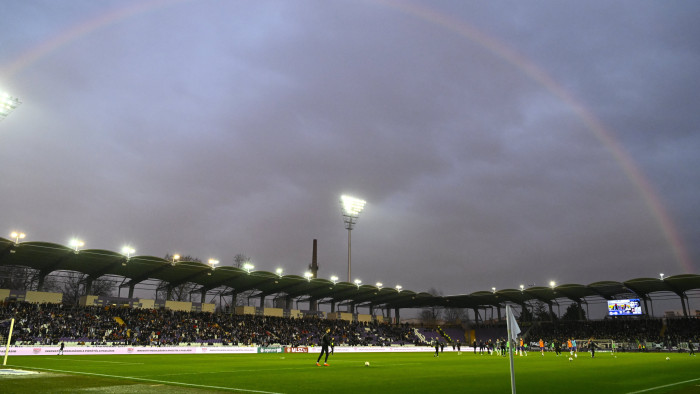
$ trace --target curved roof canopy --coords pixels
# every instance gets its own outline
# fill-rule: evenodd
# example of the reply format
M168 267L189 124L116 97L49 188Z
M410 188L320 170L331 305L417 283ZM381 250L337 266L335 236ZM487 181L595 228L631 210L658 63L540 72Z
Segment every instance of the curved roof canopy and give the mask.
M459 308L484 308L501 306L507 303L522 304L529 301L537 300L548 303L564 298L579 302L588 297L599 297L608 299L635 294L640 297L647 297L654 292L672 292L680 296L690 290L700 289L700 275L687 274L668 277L663 279L647 278L631 279L625 282L603 281L587 285L577 284L568 284L552 287L533 287L521 290L513 289L474 292L470 294L446 296L435 296L429 293L378 287L344 282L334 282L320 278L308 279L294 275L280 275L264 271L248 271L239 268L224 266L215 268L199 262L181 261L176 263L154 256L137 256L129 257L113 251L94 249L77 250L59 244L40 242L16 242L0 237L0 266L23 266L38 270L44 275L57 271L74 271L86 274L93 278L109 275L121 276L128 279L127 285L134 285L149 279L161 280L173 286L188 282L198 284L205 290L225 287L236 293L251 290L257 291L259 295L279 294L295 298L301 297L330 302L340 302L396 308L448 307Z

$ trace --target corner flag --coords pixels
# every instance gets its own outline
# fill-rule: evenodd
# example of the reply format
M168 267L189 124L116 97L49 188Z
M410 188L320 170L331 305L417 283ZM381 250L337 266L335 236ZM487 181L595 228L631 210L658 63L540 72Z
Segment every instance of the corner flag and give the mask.
M508 340L510 344L509 349L510 370L511 380L511 388L512 394L516 394L515 377L514 373L513 356L513 349L515 348L517 341L517 337L521 331L513 314L511 307L508 305L506 308L506 316L507 324Z
M521 331L515 318L510 306L506 306L507 324L507 329L509 333L509 339L516 340L518 335Z

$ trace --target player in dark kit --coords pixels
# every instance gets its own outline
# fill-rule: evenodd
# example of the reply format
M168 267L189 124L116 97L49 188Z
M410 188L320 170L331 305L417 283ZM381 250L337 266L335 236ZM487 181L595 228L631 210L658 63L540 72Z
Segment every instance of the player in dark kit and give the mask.
M561 353L561 343L558 339L554 339L553 342L556 356L559 356Z
M331 343L330 332L330 328L327 328L325 333L322 337L321 340L321 344L322 348L316 363L317 366L320 366L320 362L321 358L325 352L325 360L323 365L326 366L330 366L327 362L329 354L329 347Z
M591 352L591 357L594 358L595 356L595 350L597 347L597 345L593 342L593 338L592 338L588 340L588 345Z

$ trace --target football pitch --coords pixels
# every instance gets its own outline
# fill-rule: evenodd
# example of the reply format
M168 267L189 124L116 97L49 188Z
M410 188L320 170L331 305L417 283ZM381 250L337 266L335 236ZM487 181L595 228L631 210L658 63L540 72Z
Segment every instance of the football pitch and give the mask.
M329 367L315 365L317 354L279 354L223 355L219 354L187 355L31 356L10 357L5 368L40 372L26 375L0 374L0 393L64 393L87 392L110 393L193 393L216 392L251 393L439 393L510 393L510 371L507 357L480 355L469 352L446 352L435 358L432 353L338 353L329 357ZM609 353L598 353L593 360L587 352L570 362L568 354L557 357L550 353L542 356L536 351L525 357L515 357L516 392L525 394L560 393L572 394L577 393L700 393L700 360L687 354L669 353L619 353L615 358Z

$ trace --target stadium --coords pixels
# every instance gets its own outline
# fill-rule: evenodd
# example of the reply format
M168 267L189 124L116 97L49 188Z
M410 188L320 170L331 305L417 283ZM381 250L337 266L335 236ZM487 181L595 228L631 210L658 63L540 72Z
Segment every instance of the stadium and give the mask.
M574 361L585 375L601 374L599 391L606 392L631 392L656 386L655 392L680 392L697 384L693 351L698 346L699 318L687 314L700 286L700 275L685 275L663 278L640 278L627 281L476 292L468 295L438 296L406 290L304 277L184 261L170 261L152 256L132 256L105 250L81 250L56 244L0 238L0 269L9 278L16 269L28 269L38 274L34 276L36 291L0 288L2 332L6 371L0 381L9 392L40 391L47 385L61 385L67 392L88 386L111 392L192 391L272 392L307 392L318 384L337 385L336 392L354 392L389 385L388 392L458 391L465 383L494 393L508 390L508 336L505 307L517 309L519 332L514 350L518 385L520 392L556 392L559 386L571 383L570 368ZM85 278L111 278L129 290L127 297L91 296L90 281L84 279L78 304L64 304L62 293L41 291L48 275L71 271L79 272ZM132 297L137 284L154 279L172 289L186 282L197 285L190 292L201 297L200 302L173 301ZM469 309L474 315L462 314L463 321L411 324L401 321L401 309ZM674 293L682 303L685 315L653 319L653 294ZM322 333L330 329L334 351L327 364L331 372L314 370ZM608 319L588 320L581 305L595 304L605 299L611 307ZM567 376L562 381L547 378L547 383L528 384L529 376L544 367L547 374ZM260 306L235 306L238 293L257 300ZM567 300L575 316L557 314L552 307ZM638 377L613 384L608 379L627 370ZM281 308L266 306L265 297L281 300ZM206 303L219 297L230 298L229 304ZM362 379L343 380L356 373L363 373ZM631 299L638 309L621 307ZM591 392L591 383L586 383L579 392ZM570 348L572 338L580 344L577 349ZM672 373L677 384L666 385ZM650 362L669 359L664 365ZM547 306L543 315L535 310Z
M0 12L0 278L0 394L11 393L437 393L700 393L696 350L700 345L700 154L700 87L700 2L622 1L280 0L28 0L3 2Z

